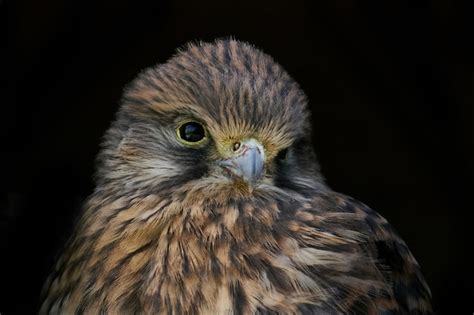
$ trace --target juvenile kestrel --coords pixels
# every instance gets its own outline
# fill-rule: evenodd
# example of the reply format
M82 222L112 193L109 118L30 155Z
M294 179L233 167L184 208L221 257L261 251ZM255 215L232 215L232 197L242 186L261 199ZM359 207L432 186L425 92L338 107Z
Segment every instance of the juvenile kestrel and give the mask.
M323 181L311 144L311 129L306 97L295 81L269 56L248 44L233 40L224 40L209 44L194 44L179 52L166 63L144 71L125 91L116 119L106 134L98 160L97 187L86 203L74 233L45 285L41 313L68 314L391 314L423 314L431 312L430 293L417 263L404 242L381 216L360 202L331 190Z

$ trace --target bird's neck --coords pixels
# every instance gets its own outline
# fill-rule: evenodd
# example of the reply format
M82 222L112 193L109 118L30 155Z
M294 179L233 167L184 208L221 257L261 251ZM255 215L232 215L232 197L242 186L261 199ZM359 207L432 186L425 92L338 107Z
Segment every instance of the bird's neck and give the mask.
M222 200L205 198L188 200L179 199L177 194L167 197L152 195L143 198L119 199L107 204L95 205L92 199L79 227L76 238L77 244L73 241L72 247L84 246L84 238L88 238L87 249L83 248L81 253L88 257L82 270L86 276L79 281L84 288L91 280L96 283L90 295L95 298L102 290L109 290L108 296L130 296L134 294L140 299L178 299L172 305L188 305L192 309L195 302L201 305L216 305L211 300L219 299L224 302L220 304L225 312L225 302L229 286L237 280L249 279L249 289L256 285L251 283L260 277L259 266L264 266L280 246L285 228L279 225L277 218L281 215L281 206L276 199L263 196L256 198L227 198ZM148 311L155 311L152 305ZM110 294L111 289L117 293Z

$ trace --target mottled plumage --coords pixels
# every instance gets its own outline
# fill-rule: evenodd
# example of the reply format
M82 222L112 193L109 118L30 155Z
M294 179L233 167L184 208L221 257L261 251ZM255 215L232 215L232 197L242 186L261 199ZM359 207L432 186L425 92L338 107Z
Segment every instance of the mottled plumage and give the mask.
M45 286L41 313L176 314L327 314L430 313L430 293L416 262L405 244L384 219L362 203L333 191L325 185L311 146L310 122L305 94L284 70L268 56L250 45L232 39L211 44L190 45L166 63L144 71L125 91L117 117L106 135L99 158L96 190L87 202L75 231ZM189 143L180 139L180 127L189 120L205 127L206 133L201 142Z

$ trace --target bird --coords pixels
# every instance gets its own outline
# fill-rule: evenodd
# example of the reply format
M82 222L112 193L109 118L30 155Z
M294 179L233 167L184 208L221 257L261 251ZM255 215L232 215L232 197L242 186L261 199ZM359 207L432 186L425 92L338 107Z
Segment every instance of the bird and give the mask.
M417 262L405 243L386 219L363 203L330 188L322 175L312 142L311 119L307 97L298 84L272 57L247 42L226 38L208 42L192 42L181 48L167 61L144 70L125 88L114 120L106 132L98 155L94 191L84 203L75 227L43 287L39 314L428 314L432 312L430 291Z

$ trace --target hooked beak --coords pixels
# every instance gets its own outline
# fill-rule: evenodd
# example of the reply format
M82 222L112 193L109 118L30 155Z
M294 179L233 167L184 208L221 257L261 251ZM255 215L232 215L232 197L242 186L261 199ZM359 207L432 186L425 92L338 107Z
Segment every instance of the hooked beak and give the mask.
M265 164L265 159L264 150L262 144L256 140L251 138L240 142L237 150L235 150L234 156L228 159L221 161L220 165L229 176L242 180L248 184L251 190L254 188L258 180L262 177Z

